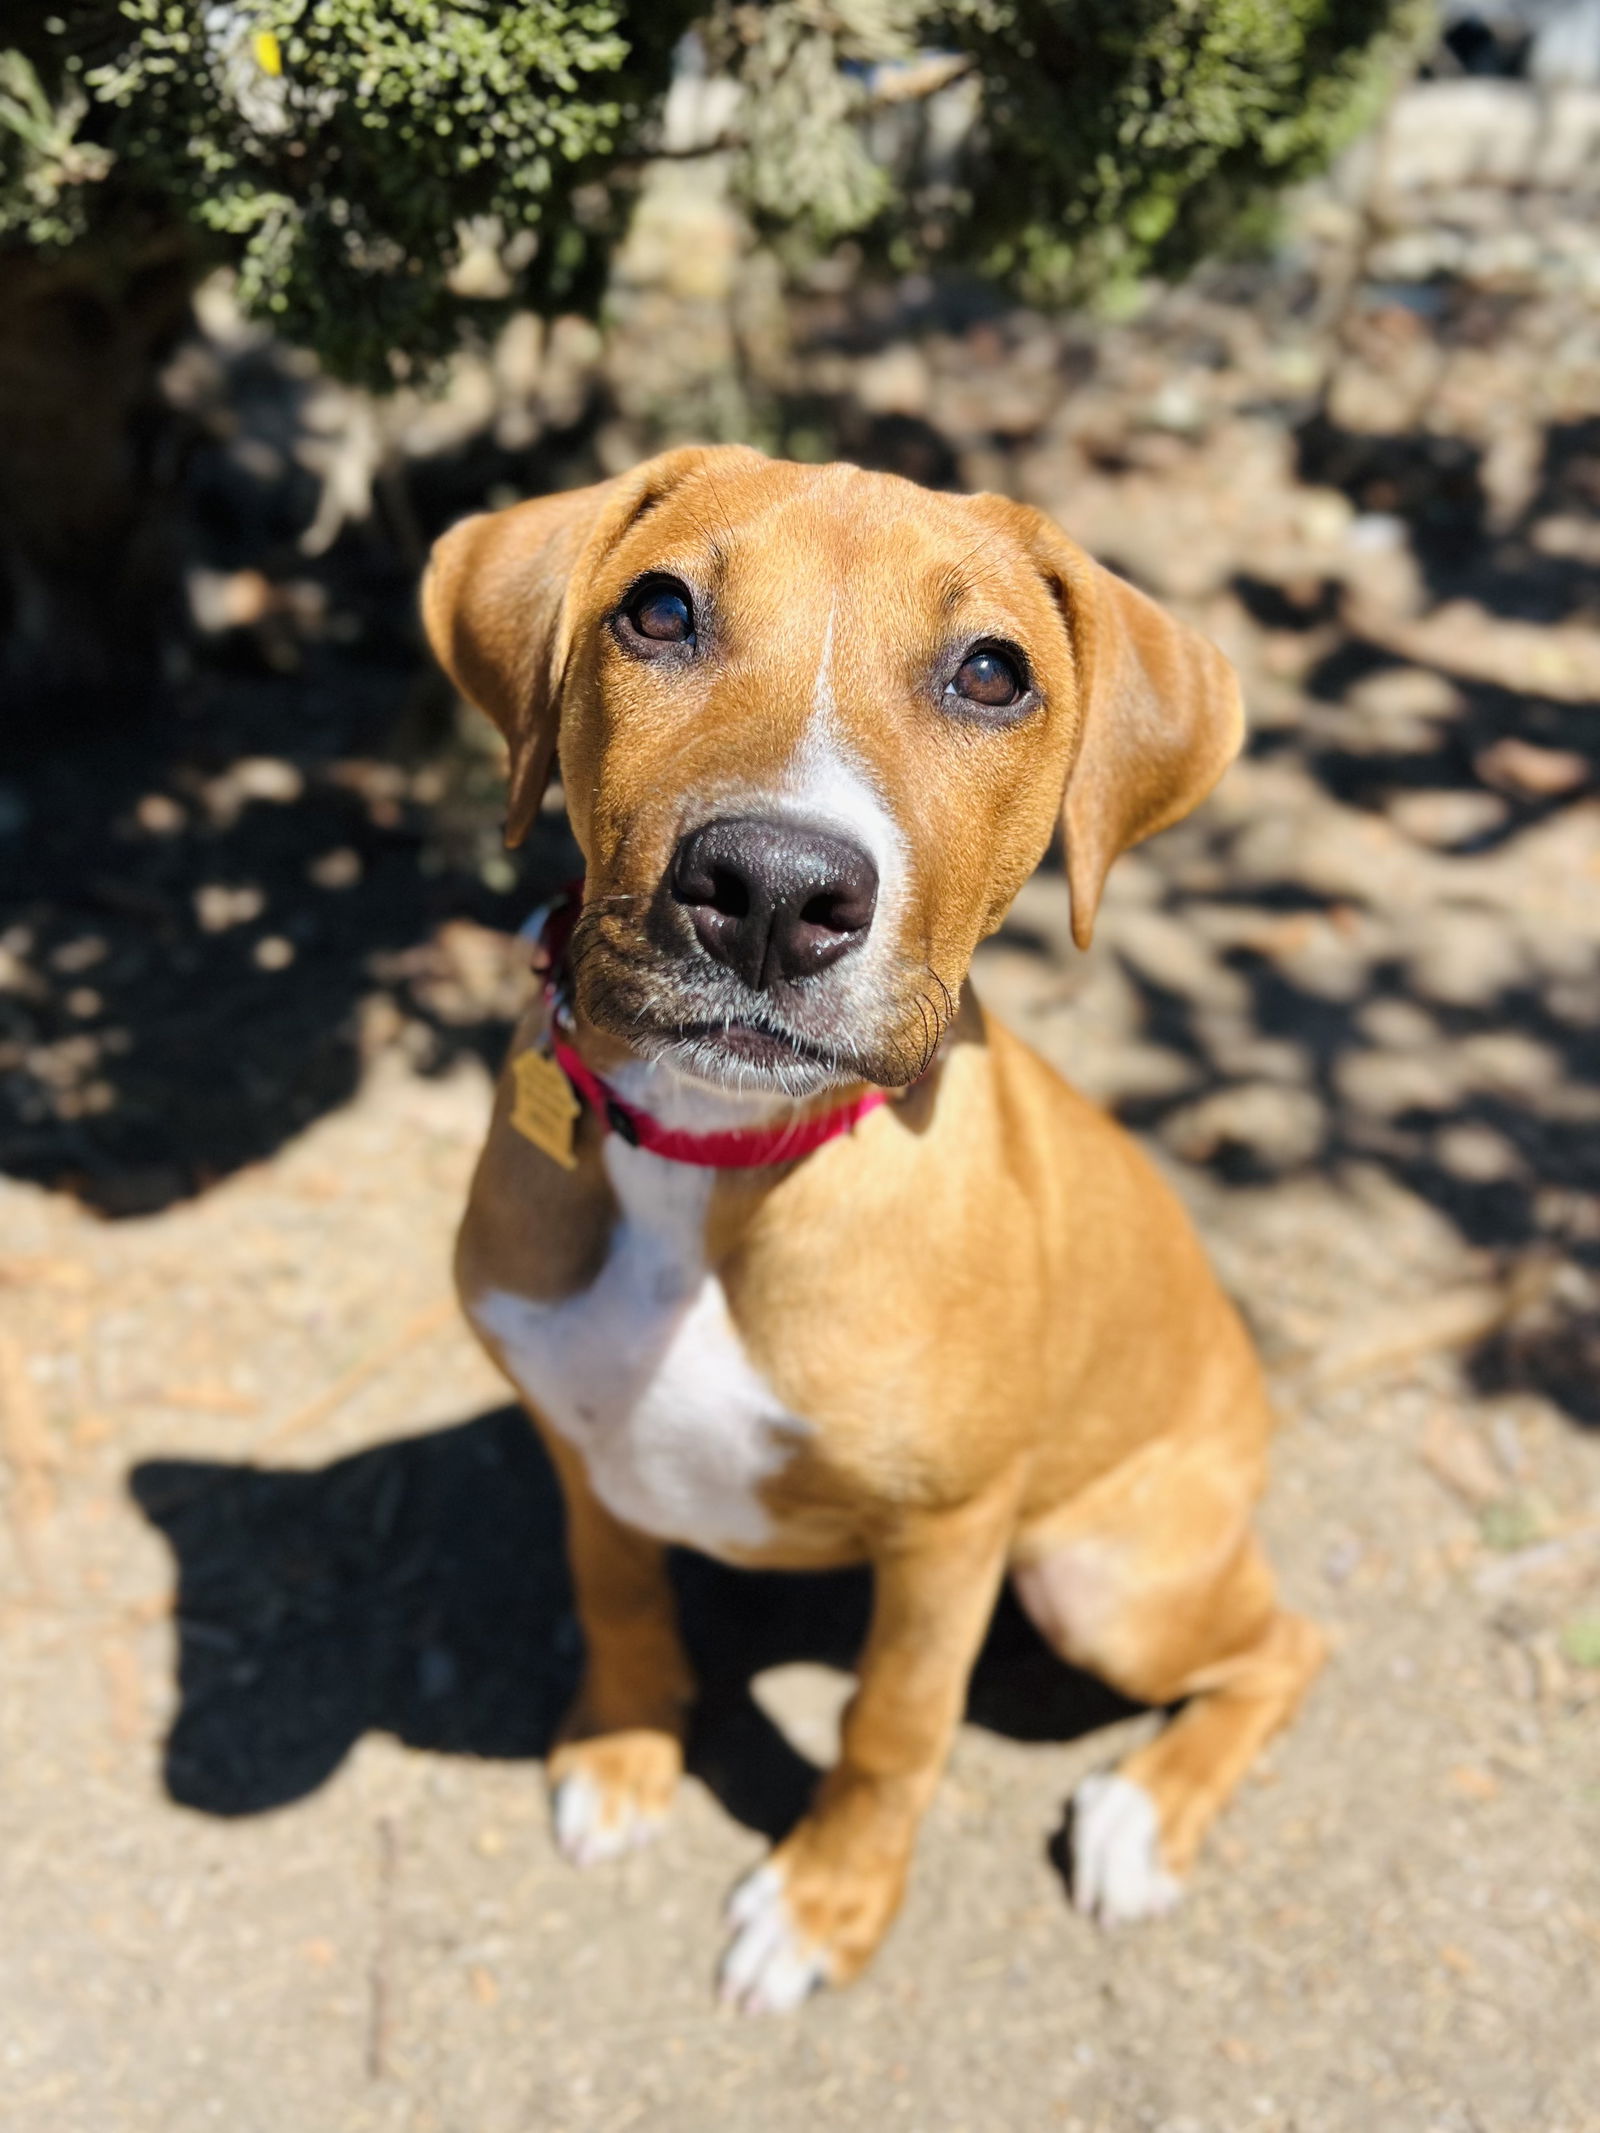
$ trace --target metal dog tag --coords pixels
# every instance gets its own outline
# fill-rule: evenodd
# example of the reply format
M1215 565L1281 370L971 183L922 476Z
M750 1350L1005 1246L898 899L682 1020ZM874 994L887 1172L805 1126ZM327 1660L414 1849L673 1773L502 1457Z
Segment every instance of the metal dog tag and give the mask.
M514 1097L510 1118L511 1127L565 1169L575 1169L574 1126L580 1110L580 1103L560 1065L549 1052L529 1048L512 1061Z

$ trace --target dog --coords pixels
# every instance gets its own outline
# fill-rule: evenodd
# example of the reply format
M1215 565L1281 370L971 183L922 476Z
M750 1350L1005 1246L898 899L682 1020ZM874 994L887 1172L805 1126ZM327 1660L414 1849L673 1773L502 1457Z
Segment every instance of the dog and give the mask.
M967 967L1061 827L1076 943L1086 948L1106 873L1119 852L1188 812L1220 777L1243 735L1238 685L1223 655L1093 560L1035 509L991 495L956 497L846 465L802 466L731 447L676 449L614 479L463 521L434 547L422 594L429 641L458 690L495 720L509 749L508 843L524 837L557 763L586 870L579 907L546 940L547 985L516 1031L458 1243L458 1288L473 1329L531 1413L560 1478L586 1667L548 1768L559 1848L585 1865L652 1837L677 1787L694 1685L676 1626L664 1551L680 1543L740 1566L871 1565L874 1608L836 1760L803 1820L733 1894L721 1994L747 2011L782 2010L860 1973L889 1927L1003 1579L1056 1652L1143 1703L1182 1708L1115 1771L1085 1779L1071 1805L1073 1900L1105 1924L1172 1906L1206 1830L1268 1738L1291 1717L1323 1657L1318 1630L1282 1607L1251 1523L1273 1420L1252 1346L1177 1201L1130 1138L977 1004Z

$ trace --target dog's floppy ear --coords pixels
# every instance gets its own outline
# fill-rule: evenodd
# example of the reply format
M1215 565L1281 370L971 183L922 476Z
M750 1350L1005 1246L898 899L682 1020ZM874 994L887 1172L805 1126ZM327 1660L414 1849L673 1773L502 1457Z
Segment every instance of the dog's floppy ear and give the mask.
M708 460L755 455L691 447L665 453L616 478L466 519L443 535L433 548L421 591L423 619L433 652L461 693L490 716L506 739L511 764L505 842L520 845L538 812L557 754L562 684L570 646L569 584L586 584L594 568L638 516Z
M1074 940L1087 949L1106 876L1119 853L1184 816L1209 792L1238 751L1244 732L1242 701L1235 671L1220 652L1047 523L1047 567L1055 579L1074 655L1081 727L1063 801L1063 826Z

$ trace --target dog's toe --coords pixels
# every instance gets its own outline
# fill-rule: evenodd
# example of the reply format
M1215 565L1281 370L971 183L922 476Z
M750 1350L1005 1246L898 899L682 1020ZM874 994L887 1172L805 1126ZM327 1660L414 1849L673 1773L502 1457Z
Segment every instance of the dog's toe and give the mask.
M739 1884L728 1904L728 1919L737 1929L722 1962L719 1984L721 2000L751 2014L788 2012L799 2006L826 1978L828 1966L824 1949L801 1934L791 1914L782 1869L769 1860Z
M1118 1773L1096 1773L1083 1780L1073 1796L1071 1826L1072 1894L1075 1907L1107 1927L1156 1916L1168 1911L1181 1899L1182 1884L1161 1862L1159 1825L1154 1801L1143 1787Z
M573 1865L587 1867L618 1856L654 1840L665 1819L664 1810L653 1809L624 1791L603 1786L592 1774L580 1769L560 1778L553 1791L554 1831L558 1848Z
M566 1742L554 1749L548 1767L555 1837L559 1849L574 1865L589 1866L614 1857L651 1841L660 1831L673 1800L681 1767L681 1749L675 1737L645 1727Z

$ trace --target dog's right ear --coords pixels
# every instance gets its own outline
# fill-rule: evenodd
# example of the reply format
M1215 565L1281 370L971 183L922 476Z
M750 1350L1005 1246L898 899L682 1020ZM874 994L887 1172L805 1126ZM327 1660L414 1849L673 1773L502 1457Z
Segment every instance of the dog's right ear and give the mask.
M596 565L637 518L707 460L758 456L737 450L690 447L668 452L610 480L466 519L442 536L432 550L420 597L424 622L433 653L462 694L491 717L506 740L511 763L505 842L520 845L537 814L557 757L562 684L570 647L569 584L587 584Z

